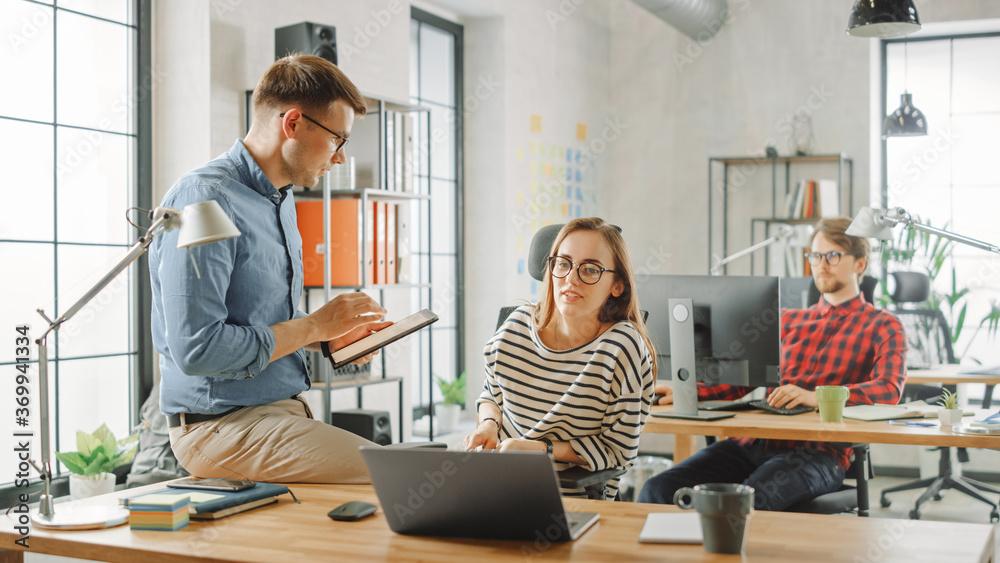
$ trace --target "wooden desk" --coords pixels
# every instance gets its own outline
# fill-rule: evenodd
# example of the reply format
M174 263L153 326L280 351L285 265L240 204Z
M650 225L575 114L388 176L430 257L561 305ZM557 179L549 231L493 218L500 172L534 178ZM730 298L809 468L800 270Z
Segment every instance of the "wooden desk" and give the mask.
M1000 448L1000 435L973 435L956 433L936 427L924 427L891 425L883 421L868 422L845 419L840 423L822 423L817 412L787 416L768 414L761 411L738 412L735 417L714 421L704 421L658 418L650 415L642 432L675 434L674 461L678 462L690 456L694 450L694 438L699 435L816 441L876 443L981 448ZM652 413L671 411L671 406L652 407Z
M928 369L908 370L906 379L907 383L927 384L932 383L952 384L965 383L981 383L992 386L1000 383L1000 376L985 374L967 374L959 373L960 371L972 369L972 367L955 364L945 364L943 365L935 365Z
M283 494L278 503L214 522L196 522L177 532L132 531L126 526L96 531L56 532L32 529L29 551L112 562L221 561L271 562L280 561L350 561L417 560L449 562L525 560L630 561L740 561L739 557L708 554L701 545L639 544L636 539L648 513L679 511L674 506L574 499L565 499L567 510L600 512L600 522L575 542L556 544L543 542L487 541L406 536L391 533L381 510L373 517L354 523L334 522L325 515L331 508L350 500L378 501L369 485L292 485L301 505ZM994 552L994 529L993 525L843 517L756 511L750 518L745 560L802 562L818 559L844 561L993 561ZM20 553L1 551L16 548L9 523L0 527L0 557L16 558ZM117 502L111 494L88 502Z

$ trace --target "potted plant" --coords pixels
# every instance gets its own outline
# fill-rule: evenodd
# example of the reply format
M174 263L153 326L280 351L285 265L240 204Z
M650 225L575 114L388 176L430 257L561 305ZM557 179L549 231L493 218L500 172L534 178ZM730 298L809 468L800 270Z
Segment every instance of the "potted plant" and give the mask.
M115 476L112 472L115 468L130 463L137 452L138 434L133 434L119 441L105 424L103 424L91 434L81 431L77 432L77 452L56 452L57 459L74 475L70 475L70 493L73 500L113 492L115 484Z
M963 415L962 409L958 407L958 399L957 392L953 393L947 389L943 389L942 396L939 400L940 407L938 412L938 416L942 428L950 428L952 425L960 423Z
M457 425L462 405L465 399L465 387L466 375L464 371L458 378L451 382L447 382L438 376L434 376L443 398L441 404L434 405L436 421L441 434L453 431Z

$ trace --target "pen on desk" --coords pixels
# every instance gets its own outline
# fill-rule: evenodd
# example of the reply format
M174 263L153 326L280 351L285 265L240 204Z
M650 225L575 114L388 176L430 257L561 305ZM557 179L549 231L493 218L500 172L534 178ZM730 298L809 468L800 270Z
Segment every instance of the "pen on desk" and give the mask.
M925 422L902 421L900 420L891 420L886 423L893 425L917 426L926 427L935 427L939 425L935 423Z

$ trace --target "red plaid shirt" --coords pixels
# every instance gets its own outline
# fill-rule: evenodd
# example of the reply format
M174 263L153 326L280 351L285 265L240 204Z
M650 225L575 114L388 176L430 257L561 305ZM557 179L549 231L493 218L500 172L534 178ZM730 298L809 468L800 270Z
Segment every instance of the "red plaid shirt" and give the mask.
M905 357L907 342L902 325L893 315L876 309L860 296L836 306L828 305L824 299L808 309L786 309L782 311L782 333L781 384L793 384L809 391L823 385L846 385L851 391L846 404L898 403L905 380ZM798 448L817 449L832 453L845 470L850 464L850 450L843 444L781 440L766 440L767 448L793 449ZM752 388L727 385L706 386L699 384L699 400L722 399L736 399L748 393ZM754 438L734 438L742 444L753 443Z

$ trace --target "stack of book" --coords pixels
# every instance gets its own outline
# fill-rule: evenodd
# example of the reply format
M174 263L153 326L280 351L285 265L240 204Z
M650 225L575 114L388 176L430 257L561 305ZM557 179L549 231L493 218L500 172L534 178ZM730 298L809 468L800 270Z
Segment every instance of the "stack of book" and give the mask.
M128 504L130 514L129 521L131 530L175 531L188 525L190 500L187 494L147 494L130 500Z
M836 180L800 180L793 189L787 193L785 205L786 217L790 219L822 217L834 217L840 215L840 196Z
M184 526L189 518L199 520L217 519L278 501L276 496L290 492L286 486L266 483L257 483L253 488L234 492L211 491L210 492L170 488L136 497L120 499L122 503L129 508L134 518L136 513L134 507L156 506L160 512L165 512L164 506L173 506L178 497L182 497L184 504Z

